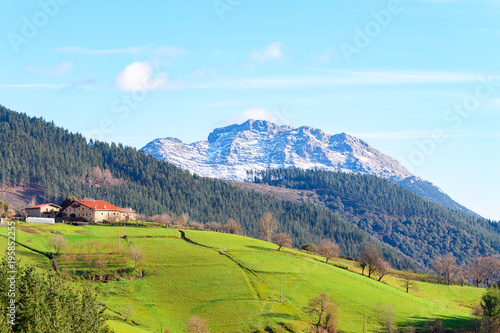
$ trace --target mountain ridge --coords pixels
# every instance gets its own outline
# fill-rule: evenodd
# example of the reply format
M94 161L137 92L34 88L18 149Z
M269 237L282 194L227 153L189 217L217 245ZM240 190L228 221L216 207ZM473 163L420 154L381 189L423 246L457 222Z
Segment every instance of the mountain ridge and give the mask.
M251 172L269 169L286 168L317 169L327 171L355 173L373 175L390 180L424 198L440 204L446 207L479 217L479 215L456 202L435 185L412 174L396 160L370 146L367 142L343 132L338 134L330 135L319 129L307 126L303 126L296 128L289 125L277 125L269 121L251 119L241 124L235 124L214 129L208 136L208 140L186 144L175 138L154 139L141 149L148 154L204 177L243 181L252 181Z

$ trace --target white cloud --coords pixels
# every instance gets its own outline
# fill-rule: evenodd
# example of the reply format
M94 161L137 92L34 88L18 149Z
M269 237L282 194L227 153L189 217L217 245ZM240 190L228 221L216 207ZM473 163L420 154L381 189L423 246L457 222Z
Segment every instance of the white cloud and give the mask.
M235 124L239 124L244 122L250 119L259 120L266 120L272 122L276 122L280 119L273 113L263 108L251 108L253 109L248 109L240 113L232 115L224 119L222 122L225 125Z
M151 65L147 62L134 62L126 67L123 71L119 73L116 79L116 84L119 89L126 92L144 91L165 88L168 86L168 81L166 73L159 73L158 75L154 75L154 71Z
M281 42L272 42L262 50L253 52L249 56L251 61L257 63L261 63L272 60L276 60L284 58L283 49L284 44Z
M111 49L93 50L81 47L66 47L56 48L55 51L59 52L75 54L96 55L114 55L121 54L142 55L146 54L173 57L188 53L184 49L176 47L164 46L156 47L152 45L146 45L144 46L139 46L123 48Z
M49 68L34 66L28 66L26 70L30 73L47 75L50 76L58 76L63 75L69 73L73 70L73 66L74 67L72 62L65 61L55 67Z

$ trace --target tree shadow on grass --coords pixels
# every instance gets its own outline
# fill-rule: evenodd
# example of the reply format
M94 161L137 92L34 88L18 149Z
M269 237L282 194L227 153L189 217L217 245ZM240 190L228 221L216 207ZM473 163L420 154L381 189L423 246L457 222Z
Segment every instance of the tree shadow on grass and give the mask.
M253 245L248 245L247 247L255 250L262 251L273 251L273 249L268 247L257 246ZM277 251L277 248L276 249Z
M284 313L268 312L270 313L266 313L262 314L263 317L270 318L276 318L290 320L296 320L301 319L297 317L297 316L289 314Z
M408 326L416 327L417 331L421 331L425 332L429 330L439 319L447 330L444 332L469 332L474 331L478 328L480 324L479 319L472 318L468 317L462 317L440 316L434 319L430 319L428 318L415 316L412 319L402 323L398 326L403 329Z

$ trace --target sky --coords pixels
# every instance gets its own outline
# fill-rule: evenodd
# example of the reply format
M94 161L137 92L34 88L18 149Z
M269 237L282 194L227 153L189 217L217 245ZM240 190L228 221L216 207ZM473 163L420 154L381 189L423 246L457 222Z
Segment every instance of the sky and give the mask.
M318 128L330 134L345 132L363 139L375 148L397 159L414 174L437 185L455 200L487 218L500 220L500 128L500 0L335 0L297 1L225 0L168 1L94 0L0 0L0 104L13 110L46 119L73 132L83 133L86 137L141 148L156 138L175 137L187 143L205 140L213 129L253 118L299 127L305 125Z

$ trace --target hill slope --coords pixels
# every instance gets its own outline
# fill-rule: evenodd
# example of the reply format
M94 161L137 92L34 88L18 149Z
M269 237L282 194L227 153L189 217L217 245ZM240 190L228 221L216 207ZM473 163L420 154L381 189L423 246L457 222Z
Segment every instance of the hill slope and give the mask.
M461 262L468 262L472 257L496 254L500 253L500 227L498 223L475 217L448 209L420 197L413 193L390 182L377 177L357 174L335 173L315 170L281 169L264 171L255 176L257 184L235 183L243 187L249 188L299 202L310 202L324 206L382 241L394 247L428 267L433 258L446 253L451 253Z
M298 128L282 126L266 121L250 120L240 125L233 125L216 129L208 136L208 140L185 145L180 140L172 138L157 139L147 144L142 150L153 156L205 177L245 181L253 179L249 171L294 167L294 168L349 172L372 175L393 181L423 197L449 208L461 211L474 216L478 215L454 201L446 194L433 184L413 175L397 161L375 149L362 140L351 136L345 133L330 135L318 129L305 126Z
M177 167L166 163L133 148L99 142L88 142L80 135L71 133L41 119L29 117L0 107L0 184L2 188L21 187L43 189L43 201L59 203L69 195L105 200L122 207L132 207L138 212L150 215L168 213L177 216L187 213L194 220L202 222L216 221L224 223L231 217L239 222L247 235L257 237L257 222L264 213L271 212L280 223L280 231L289 233L297 246L310 242L318 243L324 238L331 238L337 242L345 255L357 256L366 244L375 243L382 249L388 261L395 267L415 266L415 262L398 251L380 242L354 225L346 221L327 209L310 204L284 200L237 188L224 181L193 176Z
M117 332L157 332L161 324L172 332L184 332L187 319L195 315L207 319L212 332L283 332L285 326L288 332L303 332L313 321L303 310L309 299L323 292L330 293L339 307L339 328L345 332L358 332L362 330L365 313L368 317L368 329L374 332L377 326L376 319L381 308L393 304L394 315L401 328L410 325L421 327L430 319L441 318L448 328L468 328L475 323L470 311L484 290L479 288L435 285L419 282L420 289L409 294L404 292L400 280L390 276L385 279L387 284L359 275L351 262L339 260L334 265L347 266L349 270L320 262L321 258L289 250L278 252L273 244L240 236L200 231L185 231L186 236L201 245L185 242L178 231L162 228L126 226L127 239L121 239L120 248L124 254L131 245L139 246L147 256L143 266L145 277L122 277L116 272L131 271L134 264L118 252L119 233L123 234L123 227L102 226L98 225L78 227L66 225L19 224L17 228L18 242L41 251L53 252L46 243L55 233L63 235L71 244L57 260L60 271L69 277L89 275L85 272L117 277L105 283L93 283L100 291L101 297L113 313L125 314L140 326L133 330L121 323L123 316L114 314L110 323ZM50 267L49 260L33 252L30 262L45 268ZM284 305L279 302L281 275L286 299ZM112 263L107 265L95 266L101 256ZM6 247L6 238L0 238L0 250ZM117 261L109 258L110 248L117 256ZM76 287L89 282L75 281ZM0 233L5 236L7 228L0 228ZM86 260L73 260L73 254ZM96 259L88 261L88 255ZM95 244L103 244L99 249Z

